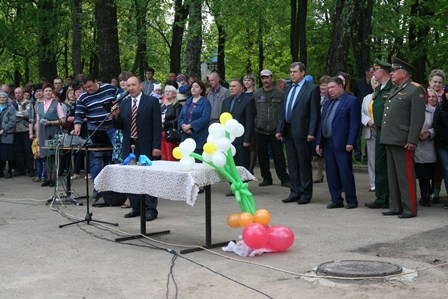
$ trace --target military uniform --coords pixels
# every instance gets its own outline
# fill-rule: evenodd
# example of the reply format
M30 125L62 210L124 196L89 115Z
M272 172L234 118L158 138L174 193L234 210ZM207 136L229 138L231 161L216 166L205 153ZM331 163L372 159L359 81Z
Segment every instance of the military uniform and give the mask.
M387 208L389 207L389 190L387 172L387 160L386 149L384 145L380 143L384 106L387 99L389 98L391 91L394 87L390 79L381 90L382 85L377 87L373 96L373 104L372 106L375 126L376 130L375 149L375 189L376 199L374 202L377 206Z
M383 117L381 127L381 136L380 143L386 146L387 160L387 168L390 197L390 212L384 212L383 215L397 215L401 214L399 218L407 218L417 216L417 211L414 163L414 152L403 148L408 143L417 145L420 132L424 122L425 114L425 91L423 87L409 79L392 90L389 98L385 103ZM409 71L408 64L398 59L398 64L395 69L401 68ZM393 59L393 69L395 64Z

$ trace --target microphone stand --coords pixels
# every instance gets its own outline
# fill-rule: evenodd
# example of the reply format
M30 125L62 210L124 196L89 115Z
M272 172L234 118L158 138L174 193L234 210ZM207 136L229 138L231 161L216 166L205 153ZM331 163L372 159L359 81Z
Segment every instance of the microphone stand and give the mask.
M112 109L107 115L100 123L87 137L85 142L80 147L77 152L78 153L84 146L85 156L85 175L86 197L86 214L83 220L80 220L65 224L59 226L59 228L63 228L63 227L86 222L89 226L90 222L106 224L118 226L118 223L115 223L97 220L92 219L93 214L90 210L90 205L89 201L90 197L89 192L89 180L88 176L90 172L90 168L89 166L90 162L89 153L89 142L91 138L98 130L105 121L109 118L113 111Z

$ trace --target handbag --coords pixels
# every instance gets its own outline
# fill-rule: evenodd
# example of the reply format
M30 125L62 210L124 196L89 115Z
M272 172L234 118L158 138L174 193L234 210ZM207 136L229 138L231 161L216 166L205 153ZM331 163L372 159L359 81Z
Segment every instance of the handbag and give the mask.
M176 128L172 127L167 130L166 133L165 137L167 142L176 143L180 142L181 140L182 133L177 130Z

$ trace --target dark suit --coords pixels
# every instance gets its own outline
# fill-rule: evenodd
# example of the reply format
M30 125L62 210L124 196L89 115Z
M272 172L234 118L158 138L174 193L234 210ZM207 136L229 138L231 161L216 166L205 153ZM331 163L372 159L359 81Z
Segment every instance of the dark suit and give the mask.
M142 93L138 106L136 124L137 122L137 130L138 138L131 141L130 130L131 132L132 106L132 98L128 97L123 100L120 105L120 113L118 117L113 119L114 128L122 130L123 134L123 139L122 143L123 147L122 154L123 160L127 157L131 151L131 144L135 144L135 149L134 153L137 157L140 155L146 155L149 159L153 160L152 153L153 149L161 149L161 135L162 129L160 107L158 100L154 97L149 96ZM157 217L157 198L146 195L146 213ZM129 195L132 208L139 213L139 195Z
M249 170L250 168L250 147L244 147L242 143L251 143L254 132L255 112L255 106L254 101L252 96L244 95L246 94L242 93L236 97L232 96L225 99L222 106L222 112L227 112L231 113L234 119L244 126L245 130L244 134L240 137L236 138L233 143L236 149L236 153L234 157L235 163L236 165L244 167Z
M286 150L289 174L291 183L291 193L290 197L298 198L301 202L309 202L312 197L312 171L311 162L312 158L311 143L307 141L307 135L316 136L320 115L320 92L319 87L303 80L303 84L298 94L292 107L291 122L286 122L285 115L288 95L293 87L289 87L285 92L283 98L276 132L281 133L286 145Z
M333 109L336 109L332 123L331 121L332 137L323 137L323 128L326 124L326 119L327 111L334 100L326 101L323 107L321 120L316 142L322 150L322 154L324 158L328 185L330 192L332 203L343 203L342 190L344 190L346 197L346 203L353 205L358 205L353 171L352 152L346 151L346 146L349 145L355 146L361 123L361 109L360 104L356 97L344 93L339 99L339 105Z

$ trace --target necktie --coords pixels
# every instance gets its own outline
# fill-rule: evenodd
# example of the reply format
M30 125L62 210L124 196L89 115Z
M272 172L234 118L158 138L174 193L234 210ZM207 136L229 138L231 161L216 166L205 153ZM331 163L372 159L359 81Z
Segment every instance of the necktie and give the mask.
M297 86L298 88L298 84L293 84L293 86L290 91L288 95L287 104L286 102L285 120L288 123L292 122L291 121L291 115L294 98L296 91Z
M328 119L334 104L337 101L333 99L332 99L330 104L327 110L323 119L322 126L322 133L324 137L330 137L327 134L327 125Z
M230 109L230 113L234 112L233 111L234 106L236 99L236 97L233 97L231 102Z
M137 116L137 100L135 97L133 100L132 110L131 121L131 138L136 138L138 137L137 130L136 118Z

